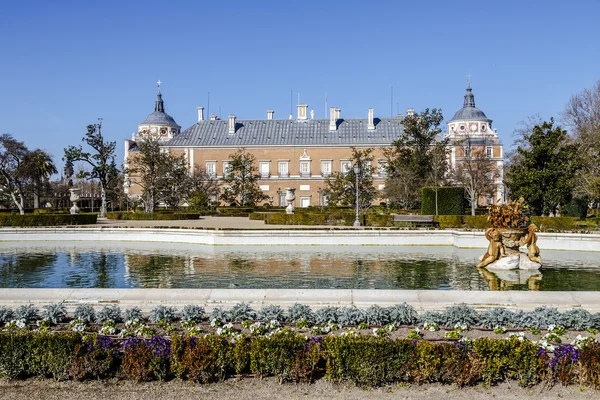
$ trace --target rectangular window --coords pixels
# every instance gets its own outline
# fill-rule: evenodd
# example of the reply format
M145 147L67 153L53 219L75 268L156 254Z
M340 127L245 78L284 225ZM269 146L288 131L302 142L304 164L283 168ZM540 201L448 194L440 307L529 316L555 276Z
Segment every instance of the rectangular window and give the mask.
M266 178L270 177L270 162L266 161L262 161L259 163L260 167L260 172L261 178Z
M206 174L209 176L216 176L216 162L214 161L206 161L205 166Z
M471 148L470 146L466 146L465 148L464 146L464 156L466 157L470 157L471 155Z
M493 148L491 146L487 146L489 147L486 147L486 156L490 158L493 156Z
M300 176L303 177L309 177L310 175L310 161L301 161L300 164Z
M341 163L341 173L344 175L346 175L350 170L352 166L350 160L342 160Z
M378 163L378 174L380 177L384 177L387 176L387 160L379 160Z
M283 206L287 206L287 204L285 198L286 194L284 190L283 192L278 192L278 202L280 207Z
M306 208L310 207L310 197L301 197L300 200L300 207L302 208Z
M280 161L278 164L278 175L281 177L289 177L289 162L287 161Z
M322 176L330 176L332 171L332 160L322 160L321 163L321 172Z
M230 170L230 161L223 161L223 176L227 176L229 174Z

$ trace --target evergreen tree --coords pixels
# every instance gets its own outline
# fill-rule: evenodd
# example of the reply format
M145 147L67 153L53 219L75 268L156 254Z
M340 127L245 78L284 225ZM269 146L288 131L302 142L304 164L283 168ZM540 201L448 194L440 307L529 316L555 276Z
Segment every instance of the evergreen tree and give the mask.
M444 163L438 162L437 153L446 145L447 140L438 141L441 130L440 125L443 119L442 111L438 109L425 109L423 112L405 116L402 121L403 127L403 132L400 138L393 142L391 148L384 151L387 162L387 169L388 175L385 186L385 195L392 205L407 208L412 208L420 202L422 187L431 182L437 187L437 182L444 174L446 168Z
M506 178L506 185L515 198L523 197L535 215L547 215L556 214L560 206L566 205L572 197L575 182L574 177L580 167L576 145L570 142L566 131L559 126L554 126L554 119L535 125L530 132L525 133L520 145L517 149L518 156L508 170Z

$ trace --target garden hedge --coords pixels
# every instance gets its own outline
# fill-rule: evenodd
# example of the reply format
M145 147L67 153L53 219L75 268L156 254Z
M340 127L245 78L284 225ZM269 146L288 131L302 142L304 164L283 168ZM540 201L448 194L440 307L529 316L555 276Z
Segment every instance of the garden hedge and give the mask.
M262 214L266 224L289 225L314 225L351 226L355 223L356 214L342 211L331 211L320 213L297 213L293 214L277 213L268 213ZM384 227L392 225L392 216L389 214L361 214L359 216L362 226L375 226ZM252 219L259 219L258 215L252 215Z
M438 215L463 215L465 211L464 206L464 200L465 198L464 189L459 187L438 187ZM436 215L435 200L435 191L433 187L422 187L422 196L421 215Z
M483 383L489 385L512 380L524 388L543 383L549 386L558 383L565 385L572 384L600 388L600 346L596 343L583 346L560 345L551 353L535 343L513 337L509 339L481 338L471 341L439 342L403 339L392 340L373 336L314 336L307 338L289 330L283 330L268 336L244 336L235 340L220 335L174 335L169 337L135 338L120 339L116 337L94 334L84 335L72 332L53 333L33 332L0 332L0 375L13 380L34 377L84 381L109 378L128 379L139 382L144 381L178 379L201 383L221 381L233 376L254 374L259 377L275 376L282 382L311 382L322 377L335 382L350 382L362 387L375 387L398 383L433 383L452 384L462 387Z
M24 214L26 215L0 213L0 226L23 227L48 226L82 225L92 224L96 224L97 220L97 214L78 214L74 215L70 214Z
M200 218L201 213L197 212L193 213L181 212L163 212L155 213L133 212L107 212L107 219L124 220L192 220Z

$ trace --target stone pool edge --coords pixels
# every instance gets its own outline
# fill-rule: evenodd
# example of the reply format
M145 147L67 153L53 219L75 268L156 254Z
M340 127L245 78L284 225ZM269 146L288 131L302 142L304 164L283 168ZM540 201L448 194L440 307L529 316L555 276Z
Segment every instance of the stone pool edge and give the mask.
M67 227L11 228L0 228L0 241L6 242L39 241L101 241L181 243L220 246L234 245L239 246L258 246L262 245L275 246L399 246L454 246L458 248L487 248L488 243L481 231L437 230L332 230L325 229L305 230L230 230L149 228ZM592 251L600 252L600 234L564 233L539 233L538 246L543 250Z
M354 305L360 308L366 308L374 304L385 306L407 302L419 312L430 311L440 311L452 305L465 304L480 310L496 307L529 310L542 306L555 307L562 311L574 308L580 308L593 312L600 312L600 292L579 292L459 291L421 290L323 289L141 289L137 288L119 289L30 289L13 288L0 290L0 304L14 308L20 305L32 303L39 308L46 304L62 302L71 313L78 305L89 304L99 308L109 305L117 305L124 309L138 306L146 313L158 305L169 305L181 309L188 304L201 305L209 312L216 307L229 308L238 302L246 302L256 309L273 304L286 308L297 302L316 308L328 306L347 306Z

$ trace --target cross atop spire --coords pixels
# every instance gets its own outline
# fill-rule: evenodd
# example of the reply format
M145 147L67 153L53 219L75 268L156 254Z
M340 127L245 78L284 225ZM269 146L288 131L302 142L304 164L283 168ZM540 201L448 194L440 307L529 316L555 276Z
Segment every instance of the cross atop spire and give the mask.
M467 78L468 88L472 87L470 86L471 82L471 74L470 72L467 74Z
M157 83L158 87L158 91L157 98L155 104L155 112L164 112L164 103L162 99L162 95L160 91L160 86L162 82L159 79Z

